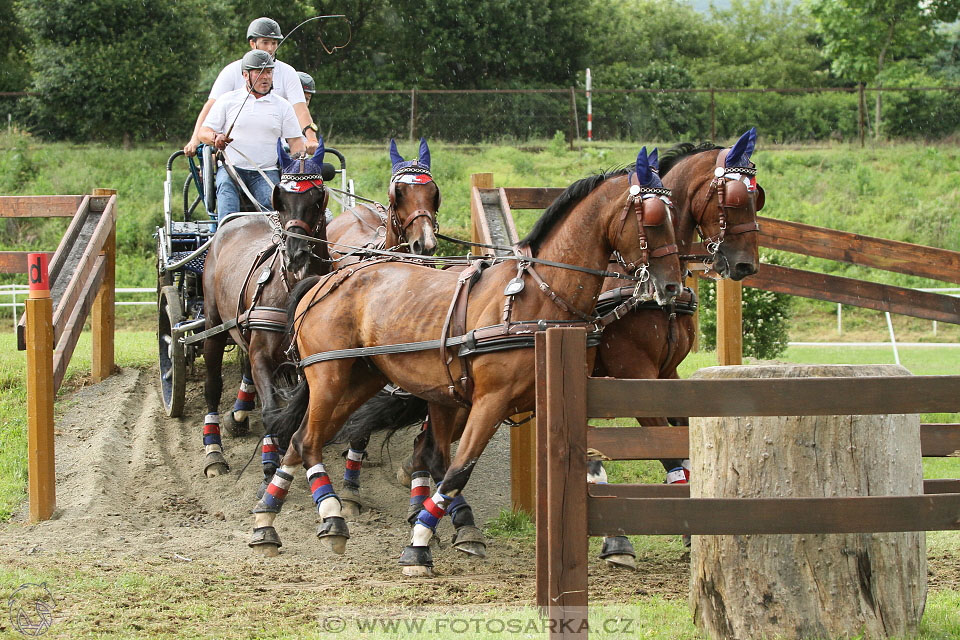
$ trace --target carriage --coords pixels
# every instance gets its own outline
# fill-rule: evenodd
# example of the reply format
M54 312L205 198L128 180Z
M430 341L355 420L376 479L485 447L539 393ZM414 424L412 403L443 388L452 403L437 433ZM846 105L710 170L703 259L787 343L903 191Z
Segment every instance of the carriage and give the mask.
M215 232L215 157L211 146L201 145L196 158L188 157L188 170L181 188L182 206L174 216L174 161L185 154L181 149L167 159L164 187L164 222L156 231L158 322L157 332L161 398L167 415L175 418L182 415L185 398L187 373L201 353L204 334L202 275L207 248ZM338 150L327 147L326 153L336 157L340 167L334 170L340 177L341 191L354 194L353 180L348 179L346 159ZM248 201L249 210L232 215L260 215ZM352 196L345 196L343 206L353 206Z

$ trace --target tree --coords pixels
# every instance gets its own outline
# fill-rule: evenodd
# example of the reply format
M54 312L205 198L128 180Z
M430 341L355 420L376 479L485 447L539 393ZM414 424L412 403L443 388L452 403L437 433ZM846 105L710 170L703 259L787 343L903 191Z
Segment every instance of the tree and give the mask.
M22 31L16 19L13 0L0 0L0 91L22 91L26 87L28 78L28 69L22 58L22 49L25 42Z
M123 140L127 146L135 139L151 139L165 134L169 125L183 131L183 123L192 117L185 110L199 70L198 60L206 50L204 17L207 6L199 0L177 0L173 2L143 2L139 0L102 0L92 3L81 0L61 0L54 3L21 3L19 13L24 31L31 41L29 58L32 72L32 90L41 94L29 102L32 127L40 134L60 138Z
M916 58L934 49L940 38L936 28L940 23L953 21L957 18L960 0L833 0L812 0L811 11L817 20L824 39L826 55L830 58L832 71L839 77L859 83L875 82L881 87L885 69L891 61L906 58ZM879 139L881 119L882 92L876 93L874 133Z

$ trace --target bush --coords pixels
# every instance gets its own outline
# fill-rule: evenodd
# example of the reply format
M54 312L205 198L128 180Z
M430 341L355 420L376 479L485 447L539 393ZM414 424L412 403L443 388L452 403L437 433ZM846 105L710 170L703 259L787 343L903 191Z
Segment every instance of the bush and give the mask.
M749 287L743 287L743 355L761 359L774 359L785 353L788 343L788 323L792 301L792 296ZM700 293L700 319L701 343L706 349L716 349L716 287L713 281L706 280L701 282ZM778 260L761 255L761 262L779 264Z

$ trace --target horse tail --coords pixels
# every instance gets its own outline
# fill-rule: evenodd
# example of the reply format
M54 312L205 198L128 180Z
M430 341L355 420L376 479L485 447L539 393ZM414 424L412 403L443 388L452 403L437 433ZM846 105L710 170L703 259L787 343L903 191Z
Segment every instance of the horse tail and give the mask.
M297 283L291 290L288 298L287 315L287 330L288 334L292 334L294 329L294 324L296 317L296 310L301 300L323 276L315 275L306 278Z
M307 380L304 376L295 386L278 392L285 401L285 405L270 412L270 416L264 416L266 422L270 423L269 429L277 439L281 451L287 449L292 437L300 427L308 409L310 392Z
M427 401L412 395L392 393L386 390L382 390L357 409L330 442L335 443L352 442L369 437L373 432L390 431L388 437L400 429L423 422L427 415Z

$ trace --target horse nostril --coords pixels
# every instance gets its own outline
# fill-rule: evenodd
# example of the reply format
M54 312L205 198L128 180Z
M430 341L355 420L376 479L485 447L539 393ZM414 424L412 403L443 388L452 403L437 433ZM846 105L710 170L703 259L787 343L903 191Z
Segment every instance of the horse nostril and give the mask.
M412 244L413 253L420 255L422 255L422 245L420 241L419 240L415 240Z
M670 283L665 286L665 291L668 295L673 296L677 296L680 292L680 285L677 283Z
M733 269L733 276L737 279L741 279L757 272L757 266L751 262L738 262Z

